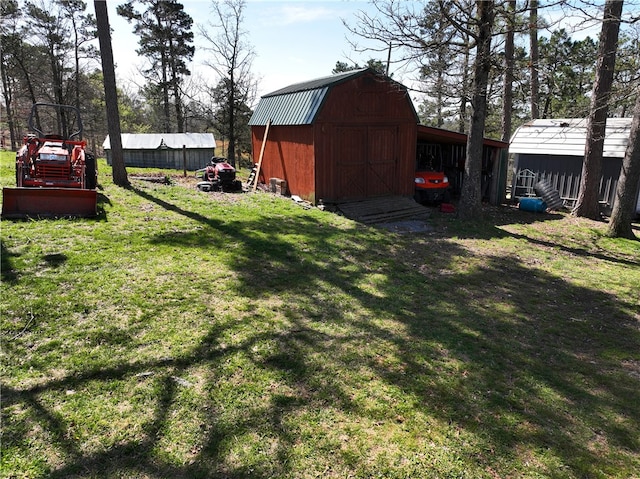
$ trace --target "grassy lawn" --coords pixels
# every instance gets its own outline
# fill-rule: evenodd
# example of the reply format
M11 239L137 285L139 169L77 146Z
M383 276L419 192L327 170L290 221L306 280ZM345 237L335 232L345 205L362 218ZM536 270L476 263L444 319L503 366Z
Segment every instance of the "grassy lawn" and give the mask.
M639 478L640 470L640 242L604 237L605 225L568 216L525 213L509 207L487 207L483 219L467 224L434 210L429 233L399 234L363 225L265 193L199 193L192 182L176 177L170 185L134 180L130 190L113 186L107 165L101 161L98 219L2 221L1 350L2 410L2 478ZM3 152L0 173L3 187L14 185L13 156Z

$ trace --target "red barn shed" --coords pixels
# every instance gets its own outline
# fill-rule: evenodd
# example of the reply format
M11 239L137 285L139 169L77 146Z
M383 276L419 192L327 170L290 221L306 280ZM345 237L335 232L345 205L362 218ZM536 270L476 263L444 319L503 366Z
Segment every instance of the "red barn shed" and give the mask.
M267 182L273 177L285 180L290 193L315 203L320 199L330 202L389 195L413 196L418 118L406 88L393 80L370 69L362 69L292 85L262 97L250 120L254 158L257 162L262 148L267 122L271 122L265 142L260 177Z

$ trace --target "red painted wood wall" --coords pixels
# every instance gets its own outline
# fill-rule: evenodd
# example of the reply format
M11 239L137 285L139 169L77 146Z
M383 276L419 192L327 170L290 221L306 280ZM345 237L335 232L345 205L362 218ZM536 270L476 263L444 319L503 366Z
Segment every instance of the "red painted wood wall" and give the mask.
M325 102L312 125L290 126L271 125L263 158L261 179L267 183L271 177L286 179L290 192L314 203L321 199L326 202L389 195L413 196L417 129L417 119L407 91L395 83L368 73L332 87ZM253 126L252 131L254 161L258 162L265 126Z
M315 180L313 134L313 125L287 126L272 125L269 130L260 173L261 181L269 183L270 178L286 179L289 192L306 199L312 199L315 189ZM252 142L255 162L258 162L265 130L265 126L252 126Z

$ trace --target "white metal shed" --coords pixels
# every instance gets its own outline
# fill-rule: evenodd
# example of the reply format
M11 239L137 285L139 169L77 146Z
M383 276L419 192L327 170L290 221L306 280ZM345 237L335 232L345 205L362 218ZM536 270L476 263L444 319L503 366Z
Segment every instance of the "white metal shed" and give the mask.
M587 119L538 119L527 123L518 128L511 138L509 152L513 156L514 162L512 185L512 198L517 198L535 195L533 187L539 180L545 180L555 189L559 191L561 197L567 205L571 206L577 201L587 136ZM632 118L611 118L607 120L603 154L602 173L600 183L600 199L604 212L609 212L613 204L622 162L629 139ZM640 214L640 193L636 209Z
M216 143L212 133L162 133L140 134L123 133L121 137L125 166L177 169L183 169L185 165L188 170L196 170L205 166L214 154ZM103 144L108 164L112 164L111 147L109 136L107 136Z

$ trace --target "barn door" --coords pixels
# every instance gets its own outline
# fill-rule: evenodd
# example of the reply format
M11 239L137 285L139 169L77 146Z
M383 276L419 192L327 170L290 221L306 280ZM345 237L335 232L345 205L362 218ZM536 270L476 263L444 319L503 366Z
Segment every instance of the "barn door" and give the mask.
M337 172L336 199L352 199L395 194L398 182L397 173L397 132L395 127L344 126L336 128L336 135L334 160Z
M366 155L367 134L366 127L340 127L336 129L336 136L334 161L337 167L336 187L337 199L356 198L362 198L367 196L366 169Z
M367 196L381 196L395 193L397 188L397 161L396 128L382 127L368 127L368 140L367 171L366 175L367 187Z

